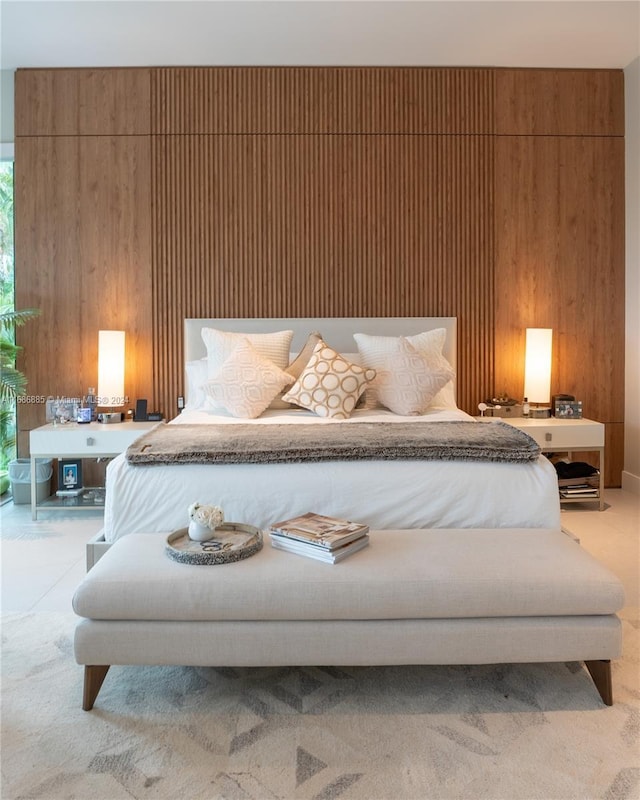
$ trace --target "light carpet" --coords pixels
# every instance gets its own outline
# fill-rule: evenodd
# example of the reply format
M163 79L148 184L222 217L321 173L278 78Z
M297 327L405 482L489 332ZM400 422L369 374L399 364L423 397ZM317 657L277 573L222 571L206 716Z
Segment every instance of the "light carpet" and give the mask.
M589 800L631 800L639 796L638 739L640 728L638 673L637 621L624 620L624 657L613 665L615 706L605 708L583 666L577 663L464 667L268 668L111 667L92 712L81 711L83 669L73 661L74 614L22 613L2 617L2 800L42 799L111 800L138 798L260 800L278 798L385 800Z

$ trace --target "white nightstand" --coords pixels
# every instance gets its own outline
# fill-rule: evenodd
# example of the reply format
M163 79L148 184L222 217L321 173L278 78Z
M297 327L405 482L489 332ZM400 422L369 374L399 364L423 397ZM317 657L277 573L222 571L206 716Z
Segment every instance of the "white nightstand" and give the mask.
M85 511L102 507L104 502L89 501L81 495L73 498L53 496L39 503L37 501L36 458L92 458L113 457L122 452L143 433L152 429L159 422L144 422L128 421L114 424L103 424L95 422L85 424L71 423L54 425L49 424L30 430L31 488L31 499L32 519L37 519L38 509L50 511Z
M598 503L600 511L604 510L603 488L605 461L605 424L587 419L561 419L552 417L540 419L528 418L509 418L500 420L524 431L534 439L540 446L543 452L566 452L570 455L577 451L595 451L599 453L599 471L598 492L597 496L574 498L560 497L561 503L589 502Z

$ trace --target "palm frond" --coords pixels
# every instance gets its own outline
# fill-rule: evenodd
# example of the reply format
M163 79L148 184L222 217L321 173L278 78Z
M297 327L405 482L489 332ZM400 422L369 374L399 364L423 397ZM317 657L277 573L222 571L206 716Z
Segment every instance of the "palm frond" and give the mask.
M2 380L0 383L0 402L3 403L14 400L17 396L24 393L26 385L26 379L23 374L12 366L5 366L3 363L2 370Z
M12 366L21 348L12 341L5 335L0 334L0 356L3 371L6 366Z
M40 309L32 308L24 309L12 311L5 311L0 314L0 323L4 328L5 330L15 326L20 326L30 319L40 314Z

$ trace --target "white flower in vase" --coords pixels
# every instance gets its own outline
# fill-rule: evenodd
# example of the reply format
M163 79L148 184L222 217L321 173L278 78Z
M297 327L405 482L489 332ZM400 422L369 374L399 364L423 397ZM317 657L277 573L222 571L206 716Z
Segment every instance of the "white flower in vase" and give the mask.
M215 529L224 522L224 515L222 510L219 506L203 504L196 502L189 506L188 510L189 520L188 534L190 539L201 542L210 540L215 534Z

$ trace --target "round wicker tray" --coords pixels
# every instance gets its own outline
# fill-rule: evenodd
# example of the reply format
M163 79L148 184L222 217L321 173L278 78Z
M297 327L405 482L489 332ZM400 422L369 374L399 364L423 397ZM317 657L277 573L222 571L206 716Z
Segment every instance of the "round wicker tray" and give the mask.
M216 565L236 562L249 557L258 552L263 547L263 538L261 530L251 525L239 523L227 522L217 528L215 537L205 542L192 541L189 537L187 528L178 529L167 536L165 552L171 559L183 564L200 565Z

